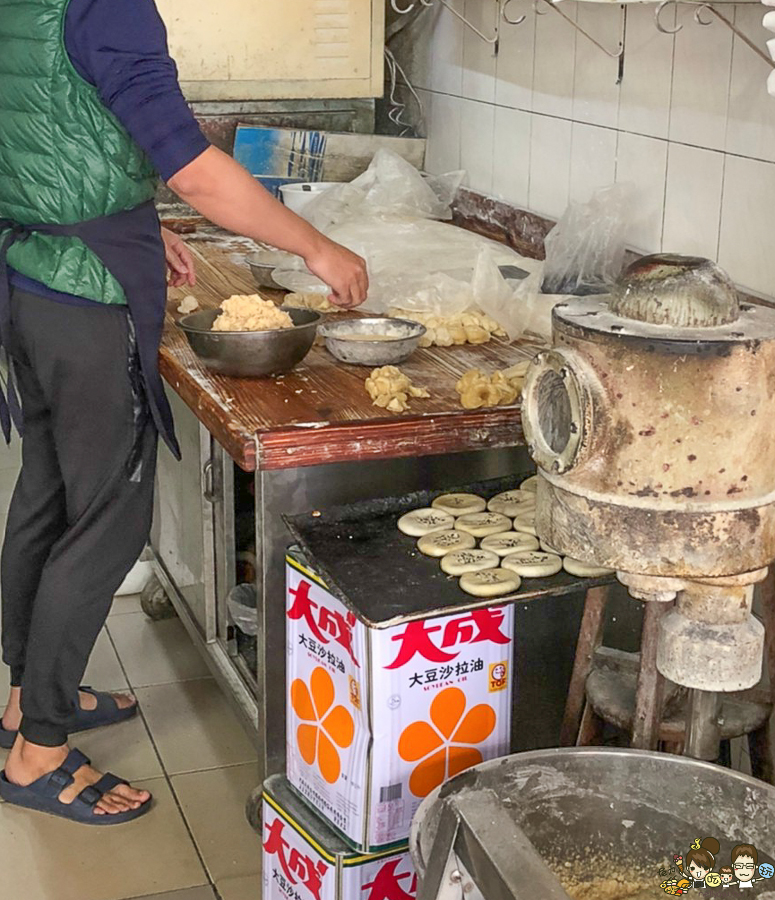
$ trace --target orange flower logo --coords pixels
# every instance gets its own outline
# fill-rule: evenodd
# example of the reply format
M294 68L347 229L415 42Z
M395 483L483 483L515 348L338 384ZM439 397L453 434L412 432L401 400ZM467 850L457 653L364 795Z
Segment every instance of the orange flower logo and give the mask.
M327 670L317 666L311 674L309 689L303 679L296 679L291 686L291 704L295 713L302 721L297 730L297 741L301 756L309 766L316 762L323 777L329 784L334 784L340 776L341 764L337 747L345 749L351 745L354 738L354 721L349 712L341 705L334 706L335 690L332 679Z
M455 687L449 687L434 698L430 708L430 722L417 721L408 726L401 735L398 746L399 754L406 762L418 762L410 777L409 788L416 797L424 797L449 778L483 761L483 757L474 745L480 744L490 736L496 725L496 713L488 704L477 705L466 713L467 698L463 691Z

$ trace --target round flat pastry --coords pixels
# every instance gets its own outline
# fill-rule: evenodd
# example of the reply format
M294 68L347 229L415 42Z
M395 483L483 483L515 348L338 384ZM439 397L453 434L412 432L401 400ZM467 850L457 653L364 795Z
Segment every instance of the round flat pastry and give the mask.
M513 518L528 513L535 513L536 508L536 504L535 500L524 500L512 501L494 498L488 504L488 510Z
M402 533L414 537L421 537L436 531L453 529L455 522L454 517L448 513L438 509L422 508L407 513L398 520L398 528Z
M484 511L486 508L486 501L482 498L476 495L468 493L447 493L439 496L432 501L432 508L440 509L452 515L457 516Z
M501 568L494 568L482 571L466 573L460 577L460 588L467 593L477 597L495 597L514 592L518 589L521 583L519 576L512 572Z
M533 475L521 483L519 489L524 492L529 492L534 493L537 491L538 479L538 475Z
M418 549L424 554L431 557L442 557L454 551L469 550L476 547L476 541L474 537L466 532L451 529L430 533L420 538L417 544Z
M579 577L596 577L612 573L614 570L608 568L600 567L569 557L565 557L563 561L563 568L570 574Z
M538 539L529 534L516 532L506 532L485 537L480 543L481 549L492 551L500 557L504 557L516 553L532 550L538 550L539 546Z
M527 551L512 554L501 561L501 566L525 578L533 578L548 577L556 574L562 570L562 560L560 556L539 551Z
M442 571L449 575L459 576L468 573L475 572L498 567L500 560L494 552L478 549L470 550L460 550L449 553L442 558L440 564Z
M535 513L526 513L516 517L513 523L513 531L529 534L533 536L537 536Z
M481 538L493 534L512 531L510 518L498 513L488 512L480 512L462 516L456 520L455 529L467 532L477 538Z
M532 504L536 504L536 499L535 494L518 489L514 489L508 491L502 492L491 498L488 502L488 509L492 509L494 504L509 503L513 504L523 502Z

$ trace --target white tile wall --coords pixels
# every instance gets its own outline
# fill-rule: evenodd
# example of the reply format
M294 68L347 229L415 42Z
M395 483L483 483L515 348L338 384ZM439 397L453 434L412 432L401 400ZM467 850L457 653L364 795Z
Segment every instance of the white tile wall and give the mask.
M680 245L683 253L716 259L718 251L724 160L722 153L676 144L669 146L663 236L663 245L667 247Z
M694 9L684 5L662 11L665 27L683 26L675 36L658 32L654 23L655 4L630 4L626 11L626 50L623 83L616 85L618 62L606 56L551 9L538 16L528 0L510 0L508 17L528 16L521 26L502 24L498 55L443 8L437 6L403 35L394 48L420 87L428 87L428 169L437 172L466 167L469 186L551 217L559 217L570 200L583 201L598 187L615 181L632 183L635 190L628 239L633 248L645 252L664 250L716 257L738 283L763 294L775 294L775 257L770 236L775 203L775 100L765 90L769 67L717 20L706 28L694 21ZM620 39L623 12L615 2L594 4L563 0L561 9L612 50ZM765 7L750 2L720 8L760 47L771 36L760 24ZM488 34L494 29L498 0L448 0Z
M528 204L531 209L540 214L554 218L560 218L569 201L572 121L546 116L534 116L531 135L531 167L528 194Z
M633 248L646 252L653 252L661 248L667 164L667 142L634 134L621 132L619 136L617 158L617 182L632 184L635 189L632 206L633 212L627 240ZM680 252L680 248L674 247L675 251Z
M531 136L532 116L528 113L521 110L497 107L495 111L495 135L493 168L493 193L501 199L523 208L528 206L529 198L528 193L530 169Z
M618 134L615 130L574 122L572 128L570 179L570 200L578 202L587 202L593 190L612 184L616 179L616 163Z
M461 132L460 159L461 167L468 172L467 186L482 193L491 194L493 185L493 159L495 116L495 106L471 100L463 100L461 104L461 121L463 125Z

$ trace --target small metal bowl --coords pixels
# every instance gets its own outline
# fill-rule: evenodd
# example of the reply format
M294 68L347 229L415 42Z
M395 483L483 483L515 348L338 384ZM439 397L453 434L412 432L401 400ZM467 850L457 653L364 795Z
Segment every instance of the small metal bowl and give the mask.
M288 254L274 250L258 250L247 257L246 261L251 271L257 286L263 288L278 290L283 289L272 279L272 272L288 259Z
M356 365L369 366L396 365L408 359L417 348L426 328L421 324L407 320L385 317L372 317L339 321L326 321L318 331L325 340L326 347L333 356L343 362ZM388 339L369 341L362 338L369 335L387 335ZM359 336L354 341L353 336Z
M229 332L211 331L212 325L219 314L220 310L205 310L185 316L178 323L185 334L193 351L207 368L220 374L235 377L258 377L282 374L289 371L305 358L313 345L321 315L311 310L287 309L295 327L290 328L256 332Z

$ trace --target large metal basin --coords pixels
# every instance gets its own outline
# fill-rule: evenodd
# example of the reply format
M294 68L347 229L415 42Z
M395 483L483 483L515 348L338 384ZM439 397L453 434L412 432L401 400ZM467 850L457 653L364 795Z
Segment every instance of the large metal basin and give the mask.
M715 837L721 844L714 871L731 864L731 849L739 843L751 843L758 849L759 863L772 863L775 855L775 788L730 770L684 757L619 749L575 748L528 752L482 764L453 779L423 801L414 820L410 844L421 884L431 859L438 859L441 841L433 848L440 829L444 797L461 798L476 814L497 798L508 819L521 829L571 897L581 900L666 897L660 883L675 875L660 874L660 868L672 866L675 853L686 857L694 840ZM463 872L462 895L468 900L508 896ZM488 853L509 865L510 839L490 841ZM775 879L755 884L749 894L756 896L775 889ZM513 897L544 897L534 882Z
M204 310L184 317L178 322L193 350L207 368L220 374L235 377L257 377L281 374L289 371L302 361L312 347L321 315L313 311L301 309L287 309L294 324L293 328L256 332L233 332L211 331L212 325L219 314L219 310Z

